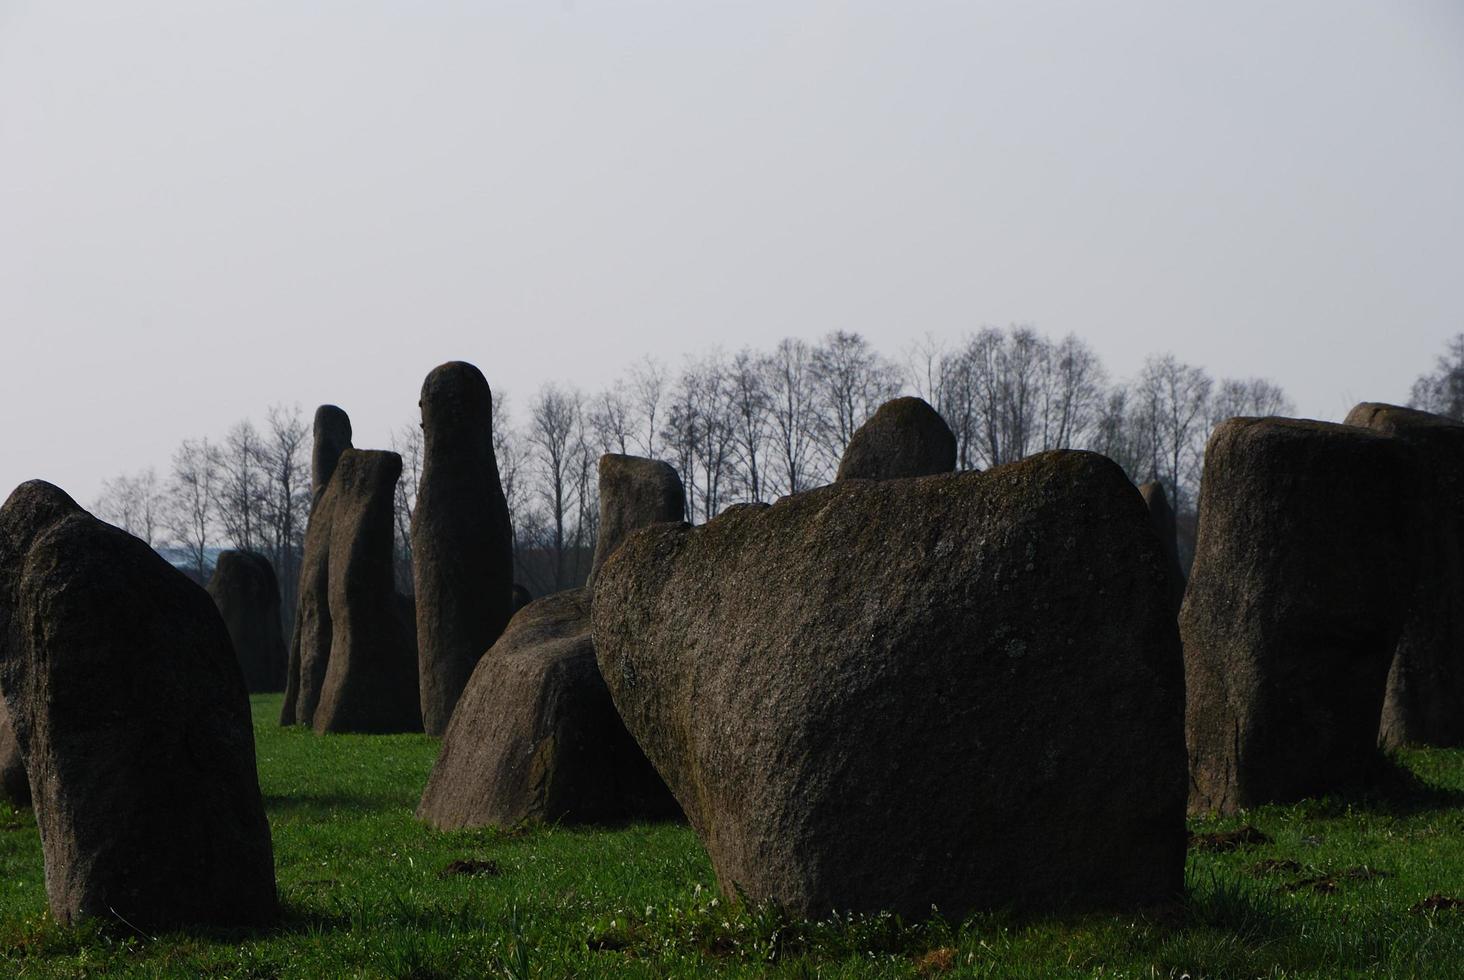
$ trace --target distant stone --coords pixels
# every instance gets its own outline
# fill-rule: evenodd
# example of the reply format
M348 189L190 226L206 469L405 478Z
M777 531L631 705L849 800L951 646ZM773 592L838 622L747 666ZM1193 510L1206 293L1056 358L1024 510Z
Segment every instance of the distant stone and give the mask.
M1178 554L1176 518L1167 498L1163 483L1155 481L1145 483L1138 487L1148 509L1152 526L1159 537L1170 575L1172 603L1177 616L1182 603L1185 589L1185 577Z
M1419 463L1418 494L1423 513L1416 586L1408 618L1399 638L1389 673L1379 735L1380 744L1389 749L1411 744L1450 747L1464 745L1464 425L1438 415L1386 404L1361 403L1348 414L1345 424L1362 426L1400 439L1415 448Z
M312 501L317 500L326 487L343 452L352 447L352 429L349 417L345 411L334 405L318 406L314 417L312 459Z
M901 397L886 402L854 433L838 467L836 480L861 479L881 480L914 477L954 471L956 463L957 440L944 419L925 400L915 397Z
M1188 742L1191 768L1191 811L1226 814L1267 803L1286 803L1359 785L1372 767L1389 666L1409 607L1418 555L1415 456L1404 442L1354 427L1302 420L1237 418L1217 426L1208 443L1199 501L1196 555L1180 619L1186 661Z
M15 807L22 808L31 806L31 793L23 758L12 728L4 699L0 697L0 797Z
M597 667L590 633L588 592L573 589L535 601L513 618L508 629L480 662L454 714L416 815L440 830L548 823L607 823L678 815L675 801L621 722Z
M665 523L633 534L602 569L593 597L593 636L602 673L625 723L674 794L706 847L725 893L778 902L796 917L881 911L922 918L935 906L955 922L977 909L1134 906L1172 900L1182 890L1186 840L1182 668L1162 551L1132 485L1113 461L1089 452L1054 452L989 471L905 480L843 482L720 516L700 528Z
M251 927L271 924L278 916L270 834L259 790L248 700L226 628L209 596L142 541L96 519L52 485L36 481L21 485L0 508L0 677L13 729L28 768L45 862L45 879L51 914L64 925L92 916L150 932L193 927Z
M620 546L631 531L660 522L681 522L684 518L684 489L677 471L665 462L623 454L605 454L600 457L598 468L599 490L599 535L586 587L592 590L599 571L608 557Z
M395 588L393 568L395 487L401 472L401 457L393 452L346 449L319 505L330 510L331 531L327 589L330 644L326 668L311 723L317 732L389 733L422 730L414 636Z
M493 447L492 398L489 385L477 367L464 362L450 362L433 369L423 384L420 401L424 442L422 472L411 523L412 556L417 612L416 632L419 663L421 714L427 734L442 735L475 665L503 631L512 613L513 558L511 524Z
M318 698L329 648L328 615L324 614L326 562L330 536L330 514L320 514L320 502L342 453L353 445L351 425L347 412L334 405L321 405L316 410L313 427L311 502L301 568L299 572L295 618L287 658L285 689L281 712L281 725L310 724ZM316 618L308 625L304 619L308 602ZM321 619L325 615L326 632L321 634ZM307 669L306 656L314 659ZM312 529L315 547L312 551Z
M534 598L531 592L524 586L518 583L514 583L512 590L512 610L514 614L532 602Z
M251 693L280 691L285 681L286 650L282 632L279 588L273 567L265 556L256 552L229 550L219 554L208 589L228 629L247 689Z

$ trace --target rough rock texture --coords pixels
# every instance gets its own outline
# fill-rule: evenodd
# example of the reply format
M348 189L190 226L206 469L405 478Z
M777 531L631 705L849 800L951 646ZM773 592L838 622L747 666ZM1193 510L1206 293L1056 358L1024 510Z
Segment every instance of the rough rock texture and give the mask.
M410 622L405 617L407 609L395 591L393 569L394 493L401 470L401 457L393 452L350 449L343 453L320 505L332 508L327 590L330 643L325 671L311 722L316 732L391 732L422 731L417 682L417 661Z
M225 626L208 595L141 541L97 520L52 485L36 481L20 485L0 510L0 683L28 770L44 855L50 912L63 924L94 915L146 930L196 926L258 926L278 917L270 835L259 790L248 700Z
M31 803L31 794L28 779L20 749L9 720L9 715L4 700L0 697L0 796L16 807L29 807Z
M633 534L603 568L593 598L593 632L599 663L623 720L670 787L708 850L724 891L780 901L797 916L886 909L908 916L927 916L933 903L955 920L976 908L1131 905L1171 899L1183 887L1185 781L1181 659L1162 552L1135 489L1114 462L1090 452L1054 452L992 470L897 481L850 481L727 513L698 528L663 524Z
M487 826L510 827L523 823L606 822L676 816L676 803L619 718L598 669L590 633L588 591L579 588L534 601L512 620L508 629L479 664L456 711L418 809L417 817L442 830Z
M1288 802L1357 785L1372 765L1388 670L1412 593L1418 524L1414 454L1403 442L1353 427L1299 420L1236 418L1217 426L1208 443L1200 495L1196 555L1180 619L1185 654L1192 811L1228 813L1268 802Z
M208 589L228 629L247 689L251 693L280 691L285 680L286 650L282 633L279 586L273 567L265 556L256 552L229 550L219 555Z
M1138 489L1148 509L1153 528L1160 539L1170 576L1172 605L1177 615L1182 604L1186 584L1178 553L1176 518L1167 498L1167 494L1161 482L1145 482Z
M600 569L605 561L633 530L661 522L681 522L684 518L684 492L682 483L674 468L662 461L621 454L605 454L600 457L598 468L599 496L599 535L586 587L592 590Z
M305 632L302 627L302 616L307 597L307 580L313 589L308 598L311 604L323 609L325 601L325 552L330 538L329 513L320 513L320 502L342 453L351 446L352 432L348 415L336 405L322 405L317 408L314 419L312 457L312 499L302 563L299 571L296 608L287 660L285 689L281 713L281 725L310 724L324 669L323 653L317 657L320 673L313 680L312 694L308 706L300 703L301 689L305 682L304 658L306 651L323 646L324 652L329 650L329 636ZM315 530L316 552L311 562L311 529Z
M1427 530L1420 543L1416 587L1410 612L1396 648L1388 678L1379 734L1379 743L1390 749L1411 743L1452 747L1464 744L1464 426L1444 417L1392 405L1364 402L1351 411L1344 422L1400 438L1415 448L1420 466L1418 488L1422 526Z
M413 573L417 607L417 638L422 718L427 734L441 735L478 660L503 631L512 613L513 562L510 520L493 447L492 398L488 383L475 365L451 361L432 370L423 384L420 400L424 445L422 471L411 526Z
M299 573L296 606L281 724L311 725L328 665L332 639L332 628L329 607L329 567L334 515L339 495L331 493L328 487L316 500L311 512L305 537Z
M925 400L915 397L900 397L884 403L853 435L838 467L836 480L859 479L896 479L950 472L956 468L957 440L944 419Z
M321 405L316 410L313 427L312 470L312 500L318 500L328 483L343 452L352 447L352 431L349 415L336 405Z

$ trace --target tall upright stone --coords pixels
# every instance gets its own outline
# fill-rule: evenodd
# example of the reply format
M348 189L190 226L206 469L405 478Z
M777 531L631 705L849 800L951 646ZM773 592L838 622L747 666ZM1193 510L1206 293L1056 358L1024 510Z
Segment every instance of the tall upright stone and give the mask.
M502 633L513 612L513 570L511 525L493 447L491 390L481 371L470 363L454 361L439 366L429 373L422 387L420 404L424 439L422 469L411 529L422 722L428 735L442 735L476 663Z
M247 689L250 693L280 691L285 681L286 649L282 633L279 586L273 567L264 555L252 551L228 550L219 554L208 588L228 629Z
M724 892L778 902L796 917L879 911L925 917L933 906L956 921L977 909L1130 906L1171 901L1182 889L1186 842L1182 664L1160 548L1133 485L1113 461L1089 452L1053 452L990 470L902 480L851 480L720 515L700 527L664 523L632 534L601 570L592 601L593 638L601 671L623 721L675 795L707 850Z
M1401 439L1415 448L1419 462L1418 491L1424 528L1412 605L1391 664L1378 741L1388 749L1410 744L1442 746L1464 746L1464 425L1434 414L1387 404L1363 403L1353 408L1344 421Z
M1404 442L1352 426L1279 418L1235 418L1217 426L1208 443L1200 492L1196 555L1180 619L1186 666L1186 720L1191 772L1190 810L1225 814L1270 802L1284 803L1356 786L1373 764L1387 676L1413 593L1419 526L1416 455Z
M15 735L26 763L44 855L47 896L53 916L64 925L94 916L148 931L199 926L242 927L270 924L278 915L270 833L258 785L248 700L226 628L207 593L138 539L89 515L55 486L35 480L19 487L0 509L0 678Z
M633 530L660 522L681 522L684 518L684 487L675 469L663 461L621 454L603 454L598 463L599 494L599 515L598 538L586 587L592 590L600 569L608 558Z
M394 587L393 560L395 487L401 472L401 457L393 452L347 449L342 455L320 504L331 512L327 597L330 643L317 703L310 719L316 732L355 732L372 733L421 731L421 718L417 686L417 665L411 628Z
M1176 518L1162 482L1150 481L1139 486L1139 491L1146 504L1152 525L1159 538L1169 571L1172 602L1177 616L1182 604L1185 588L1185 579L1178 553Z
M919 397L901 397L886 402L854 433L839 464L836 480L859 479L897 479L951 472L956 468L957 440L945 421L933 407Z
M296 612L288 653L285 690L281 713L281 725L310 724L329 650L328 617L320 618L326 601L326 562L330 537L330 514L321 512L320 503L342 453L351 446L352 432L349 417L341 408L329 404L317 407L313 426L311 504L297 589ZM308 655L319 668L315 676L307 678L305 663ZM304 622L307 603L314 617L309 627ZM309 688L308 704L301 704L301 688ZM323 621L327 632L320 634Z

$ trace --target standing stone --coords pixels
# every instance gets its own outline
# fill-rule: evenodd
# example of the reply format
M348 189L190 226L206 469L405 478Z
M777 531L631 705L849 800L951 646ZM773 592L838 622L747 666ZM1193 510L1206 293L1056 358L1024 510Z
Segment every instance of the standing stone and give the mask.
M318 552L320 542L329 542L329 515L319 514L319 504L342 453L351 446L352 432L348 414L335 405L321 405L316 410L313 427L311 504L302 563L298 578L296 612L288 654L285 691L281 714L281 725L309 724L313 713L314 699L307 708L300 704L300 693L304 678L304 651L324 643L324 650L329 650L329 636L311 635L302 630L302 611L307 598L307 579L315 591L308 600L317 607L324 605L324 554L317 554L312 570L307 572L311 550L310 529L318 524L316 539ZM319 684L323 678L323 660L322 675L314 679L314 698L318 699Z
M1270 802L1286 803L1355 786L1373 765L1386 679L1412 593L1418 524L1415 455L1403 442L1358 428L1305 420L1236 418L1217 426L1208 443L1201 488L1195 560L1180 619L1187 680L1186 721L1191 770L1191 811L1226 814Z
M418 809L417 816L439 830L549 823L604 823L677 816L676 803L619 718L597 666L589 621L589 592L578 588L536 600L513 618L507 630L479 664L455 712Z
M314 417L312 459L312 501L318 500L328 483L343 452L352 447L352 429L349 417L345 411L337 406L327 404L318 407Z
M247 689L251 692L273 692L281 689L285 678L286 650L282 634L279 587L272 565L264 555L251 551L229 550L219 555L208 589L228 629Z
M12 727L4 700L0 697L0 797L15 807L22 808L31 806L31 793L22 755Z
M1138 489L1148 509L1152 526L1159 538L1169 571L1173 609L1177 615L1182 604L1185 588L1185 578L1178 554L1176 517L1169 503L1162 482L1152 481L1141 485Z
M278 917L271 840L257 779L249 704L227 631L208 594L141 541L90 516L54 485L36 481L21 485L0 508L0 684L29 774L45 861L45 878L51 913L65 925L93 915L147 931L192 927L249 927L269 924Z
M598 468L600 509L598 539L586 587L592 590L600 569L608 557L620 546L631 531L659 522L681 522L684 518L684 492L682 483L675 469L663 461L621 454L605 454L600 457Z
M395 487L401 472L401 457L393 452L348 449L342 455L320 504L331 512L327 591L330 644L323 679L311 722L317 732L355 732L372 733L422 731L417 684L417 664L409 622L394 586L393 560Z
M315 501L307 526L299 572L296 611L281 724L311 725L319 700L332 645L332 628L329 609L329 565L334 513L338 496L332 494L328 486Z
M423 384L420 401L424 442L421 478L411 524L413 573L417 604L416 624L422 720L428 735L442 735L477 661L501 635L512 613L513 562L510 520L493 449L492 398L488 383L475 365L451 361L432 370Z
M944 419L923 399L916 397L901 397L886 402L854 433L839 464L836 480L861 479L895 479L951 472L956 466L957 440Z
M724 892L779 902L796 917L887 910L908 917L929 915L932 905L956 921L978 908L1134 905L1172 900L1182 889L1186 842L1182 667L1163 556L1135 489L1115 463L1097 454L1064 450L990 470L906 480L844 482L722 515L701 527L661 524L632 535L602 569L593 598L593 636L601 670L625 724L668 784L708 851Z
M1420 471L1418 485L1423 527L1416 584L1409 616L1397 644L1388 678L1379 736L1380 744L1389 749L1411 744L1458 746L1464 743L1464 425L1441 416L1391 405L1364 402L1351 411L1344 422L1396 437L1416 448Z

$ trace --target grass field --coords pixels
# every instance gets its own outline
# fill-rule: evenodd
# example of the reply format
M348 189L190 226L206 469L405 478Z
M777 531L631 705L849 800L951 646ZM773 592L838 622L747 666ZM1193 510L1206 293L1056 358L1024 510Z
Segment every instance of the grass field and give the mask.
M675 825L438 834L416 823L411 814L436 753L436 742L421 736L325 736L277 727L278 696L254 698L261 784L272 825L284 922L264 935L146 936L58 928L46 915L40 845L31 815L0 808L0 974L22 976L394 977L729 976L841 977L902 976L1047 977L1464 976L1464 910L1448 900L1464 898L1464 750L1408 753L1398 787L1384 797L1261 809L1235 821L1195 823L1185 904L1142 914L1030 920L997 913L961 922L904 923L881 916L811 923L787 921L772 908L745 909L718 896L709 862L691 830Z

